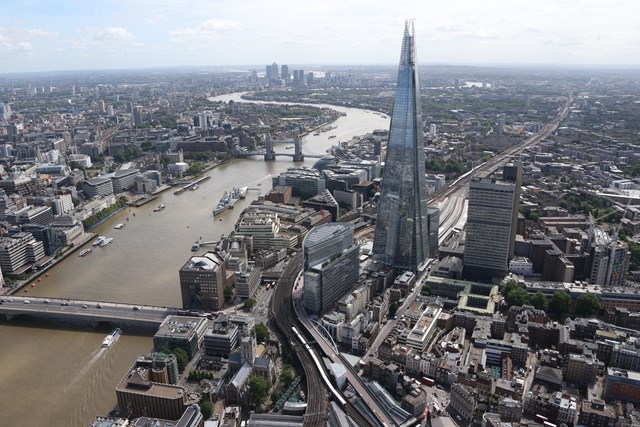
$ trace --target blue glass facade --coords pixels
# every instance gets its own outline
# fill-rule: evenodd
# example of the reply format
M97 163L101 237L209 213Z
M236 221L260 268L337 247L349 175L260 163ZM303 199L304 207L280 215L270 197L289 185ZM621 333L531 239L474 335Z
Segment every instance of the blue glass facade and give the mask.
M415 271L429 256L429 236L426 183L420 93L412 22L408 22L405 27L393 109L386 156L373 250L375 259L397 270L406 270Z

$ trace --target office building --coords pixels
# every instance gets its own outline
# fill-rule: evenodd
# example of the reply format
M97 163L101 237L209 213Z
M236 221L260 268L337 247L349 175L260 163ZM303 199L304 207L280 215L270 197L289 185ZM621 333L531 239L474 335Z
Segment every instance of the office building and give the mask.
M167 316L160 326L153 338L154 350L158 352L167 349L181 348L186 352L189 358L192 358L195 353L201 348L204 338L207 322L205 318L181 316Z
M609 401L619 400L634 403L640 403L640 372L623 370L624 369L612 368L607 368L606 372L603 397Z
M518 202L517 197L519 184L515 182L489 178L472 179L470 184L467 227L466 242L464 253L464 266L463 275L469 279L484 279L504 276L508 270L508 263L512 257L515 239L515 229L514 218L517 218Z
M240 335L240 328L235 324L229 321L227 317L223 316L215 321L212 328L207 330L204 337L204 342L205 354L208 356L223 356L228 357L230 353L234 352L239 345Z
M189 259L179 272L183 308L194 308L201 309L218 310L222 309L224 302L223 290L225 283L225 268L223 259L217 254L213 252L208 252L201 256L194 256Z
M320 313L330 308L344 296L352 291L356 285L359 275L359 245L355 244L353 238L353 225L349 223L330 223L313 228L305 237L303 242L304 258L304 275L305 285L303 293L303 299L304 307L311 313Z
M113 192L117 194L118 193L130 190L134 188L135 177L140 176L140 173L138 169L122 169L117 171L111 176L111 180L113 185Z
M42 242L36 240L31 233L22 232L14 234L12 237L0 237L0 267L3 273L9 275L14 273L18 274L27 270L25 268L29 264L37 261L45 256L44 247Z
M90 179L83 182L83 187L82 187L84 195L88 198L92 198L98 196L107 196L113 194L114 192L113 184L111 179L106 177L95 177L97 178Z
M386 156L373 250L374 259L401 272L405 270L416 271L429 257L429 240L426 180L424 170L425 164L420 94L413 27L413 22L406 22L404 34L395 97Z
M252 298L255 294L261 282L262 272L260 268L254 267L248 267L236 273L235 275L237 296L244 299L248 298Z
M290 186L292 189L292 195L304 199L310 198L324 191L326 187L326 182L322 174L318 171L314 169L303 167L289 167L286 172L282 172L279 176L272 178L272 184L273 188L280 186Z
M155 376L154 369L146 366L138 366L137 361L116 387L117 402L121 412L129 418L143 416L172 420L178 420L188 407L199 402L201 395L189 391L183 387L156 381L163 378Z
M578 421L579 425L583 425L589 427L613 427L616 423L617 417L614 409L606 404L602 399L592 399L591 401L583 400L579 415Z

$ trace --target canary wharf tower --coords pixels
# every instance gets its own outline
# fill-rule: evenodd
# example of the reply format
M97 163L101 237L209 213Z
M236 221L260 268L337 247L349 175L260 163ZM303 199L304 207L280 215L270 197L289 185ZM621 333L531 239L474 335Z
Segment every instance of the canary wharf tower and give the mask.
M423 138L419 81L416 60L414 28L412 21L407 21L405 25L395 96L391 120L385 165L382 180L382 189L379 204L373 250L374 259L398 271L404 270L417 271L418 267L427 260L429 253L429 232L425 170L425 158L423 148Z

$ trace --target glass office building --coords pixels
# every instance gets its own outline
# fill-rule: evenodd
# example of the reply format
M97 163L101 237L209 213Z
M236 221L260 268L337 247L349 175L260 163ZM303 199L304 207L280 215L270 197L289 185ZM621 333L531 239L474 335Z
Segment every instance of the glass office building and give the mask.
M409 21L405 26L395 97L392 115L386 156L373 250L374 259L399 271L406 270L414 271L429 258L429 236L426 181L420 94L414 37L413 22Z

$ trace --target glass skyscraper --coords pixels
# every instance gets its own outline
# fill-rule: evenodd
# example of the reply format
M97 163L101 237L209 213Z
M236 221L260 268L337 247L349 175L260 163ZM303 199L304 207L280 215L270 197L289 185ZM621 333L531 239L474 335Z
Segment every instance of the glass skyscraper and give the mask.
M429 257L429 236L426 182L419 80L416 59L414 30L412 21L408 21L405 25L397 82L386 156L373 250L374 259L398 271L405 270L416 271Z

